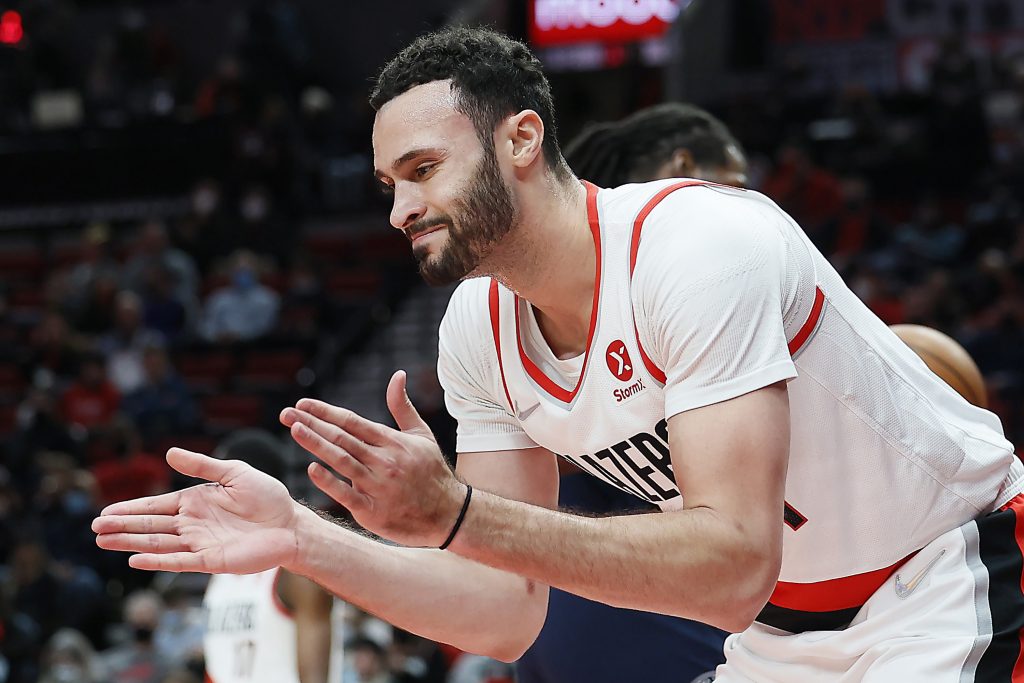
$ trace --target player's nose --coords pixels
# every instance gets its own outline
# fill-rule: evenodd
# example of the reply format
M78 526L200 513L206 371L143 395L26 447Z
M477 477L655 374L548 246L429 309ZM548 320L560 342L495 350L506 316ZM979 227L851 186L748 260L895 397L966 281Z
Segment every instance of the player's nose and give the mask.
M396 186L395 190L393 207L390 216L390 221L394 228L403 230L411 225L424 216L426 212L426 206L421 194L411 188Z

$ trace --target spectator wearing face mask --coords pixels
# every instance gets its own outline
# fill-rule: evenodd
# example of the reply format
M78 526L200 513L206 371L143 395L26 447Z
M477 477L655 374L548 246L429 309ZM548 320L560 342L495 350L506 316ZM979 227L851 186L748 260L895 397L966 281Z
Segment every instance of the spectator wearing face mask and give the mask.
M127 597L123 614L129 637L125 642L104 652L103 657L109 672L107 679L113 683L158 683L167 672L166 663L162 661L154 644L154 633L158 625L163 608L162 602L155 592L148 590L138 590Z
M61 629L54 634L47 644L42 657L42 670L38 683L100 683L106 680L106 672L87 638L81 633L72 629Z
M249 251L238 251L231 258L231 284L213 292L205 303L200 331L205 340L218 343L227 343L257 339L269 333L275 326L279 310L280 300L276 292L259 283L257 257Z

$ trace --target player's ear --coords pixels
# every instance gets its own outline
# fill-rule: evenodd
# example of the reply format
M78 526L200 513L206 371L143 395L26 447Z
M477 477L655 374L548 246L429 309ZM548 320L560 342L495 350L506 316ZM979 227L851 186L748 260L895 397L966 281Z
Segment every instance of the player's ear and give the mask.
M681 148L674 151L671 161L671 165L672 177L695 177L695 172L697 167L692 154L689 149Z
M508 118L501 125L512 163L516 167L524 168L530 166L541 153L544 134L544 123L535 111L527 109L520 112Z

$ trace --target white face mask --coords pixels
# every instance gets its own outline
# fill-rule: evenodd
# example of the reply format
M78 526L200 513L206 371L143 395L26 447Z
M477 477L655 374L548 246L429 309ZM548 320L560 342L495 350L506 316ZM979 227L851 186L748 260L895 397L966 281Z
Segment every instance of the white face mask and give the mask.
M60 663L50 668L49 679L55 683L81 683L90 679L80 666L68 663Z

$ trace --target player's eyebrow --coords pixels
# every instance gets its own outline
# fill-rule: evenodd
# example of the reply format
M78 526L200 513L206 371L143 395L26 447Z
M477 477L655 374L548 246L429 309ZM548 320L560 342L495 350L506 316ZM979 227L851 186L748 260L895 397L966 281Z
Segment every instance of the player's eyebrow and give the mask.
M395 160L392 164L391 169L395 173L402 165L419 156L437 152L437 148L416 148L405 153ZM374 174L376 178L383 181L387 176L385 172L379 169L375 169Z

